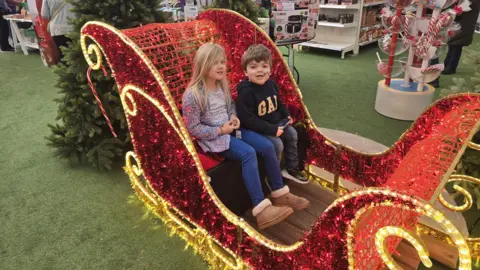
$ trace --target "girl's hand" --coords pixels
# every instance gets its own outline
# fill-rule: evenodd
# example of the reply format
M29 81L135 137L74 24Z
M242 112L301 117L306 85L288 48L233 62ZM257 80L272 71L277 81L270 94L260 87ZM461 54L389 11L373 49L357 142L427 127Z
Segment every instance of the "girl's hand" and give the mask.
M234 128L232 120L225 122L221 127L218 128L218 133L219 135L223 135L232 133L235 128Z
M276 137L280 137L283 133L284 132L282 127L279 127L276 134Z
M230 119L232 122L234 129L238 129L240 126L240 121L237 117L236 115L232 114L230 118Z
M290 119L289 123L290 125L293 124L293 120L290 115L289 117L288 115L288 119Z

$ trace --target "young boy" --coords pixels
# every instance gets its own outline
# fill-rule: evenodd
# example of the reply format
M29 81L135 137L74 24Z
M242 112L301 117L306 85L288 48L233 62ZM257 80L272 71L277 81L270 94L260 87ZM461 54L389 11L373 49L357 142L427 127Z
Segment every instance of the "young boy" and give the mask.
M247 76L237 87L238 96L236 102L237 113L243 127L254 131L263 135L273 143L277 155L280 159L282 151L285 150L286 171L282 171L283 176L299 183L304 184L309 183L303 172L298 169L299 161L298 156L297 143L298 139L296 130L291 126L292 120L287 109L279 97L277 85L273 80L269 78L272 61L271 55L269 49L262 45L251 45L241 58L243 68Z

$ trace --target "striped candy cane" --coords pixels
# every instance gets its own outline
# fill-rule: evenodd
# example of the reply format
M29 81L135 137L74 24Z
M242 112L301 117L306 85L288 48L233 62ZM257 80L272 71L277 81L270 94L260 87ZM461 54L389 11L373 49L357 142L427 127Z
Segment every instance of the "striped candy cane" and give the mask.
M444 64L435 64L437 65L433 65L427 68L421 70L422 75L423 74L427 74L435 72L442 71L444 70Z

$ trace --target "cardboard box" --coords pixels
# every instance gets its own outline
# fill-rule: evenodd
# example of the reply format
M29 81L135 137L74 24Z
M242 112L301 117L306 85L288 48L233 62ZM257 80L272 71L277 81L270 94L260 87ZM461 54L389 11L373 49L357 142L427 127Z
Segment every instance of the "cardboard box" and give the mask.
M308 24L309 20L309 10L295 10L293 11L277 11L273 12L275 22L275 26L274 33L277 43L283 43L285 42L307 40L309 37L309 28Z
M289 11L303 9L309 9L312 4L316 4L318 8L318 0L272 0L272 10L277 11Z

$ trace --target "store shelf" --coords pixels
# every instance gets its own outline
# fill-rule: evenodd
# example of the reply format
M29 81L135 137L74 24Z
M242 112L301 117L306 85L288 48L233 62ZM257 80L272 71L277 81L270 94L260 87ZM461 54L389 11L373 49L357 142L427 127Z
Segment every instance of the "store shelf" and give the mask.
M384 1L382 2L378 2L368 3L364 3L363 7L375 6L380 5L386 4L386 2Z
M359 9L360 6L358 4L352 5L341 5L327 4L319 5L319 8L330 9Z
M382 24L378 24L371 26L367 26L361 27L361 30L369 30L374 28L378 28L382 27Z
M308 42L301 43L298 45L302 46L318 48L331 50L338 51L342 51L351 49L352 46L353 48L355 44L349 43L338 42L330 41L310 41Z
M364 46L378 41L380 38L378 38L376 39L370 40L359 43L360 46Z
M351 14L354 18L352 23L343 24L336 22L319 21L315 30L316 38L308 42L300 43L301 46L337 51L341 52L342 59L344 59L345 54L351 52L355 55L359 53L360 47L372 43L376 42L380 39L369 40L362 42L359 41L360 37L365 40L365 31L369 32L367 37L376 37L381 34L383 27L377 20L373 20L373 16L378 17L382 8L387 2L386 0L357 0L356 4L348 5L335 5L327 2L330 0L320 0L320 13L328 18L339 18L343 15L347 14ZM361 27L362 22L369 25ZM375 2L365 3L365 1L377 1Z
M358 25L354 22L355 23L350 23L344 24L331 22L321 21L317 23L319 26L332 27L346 28L351 27L355 27Z

